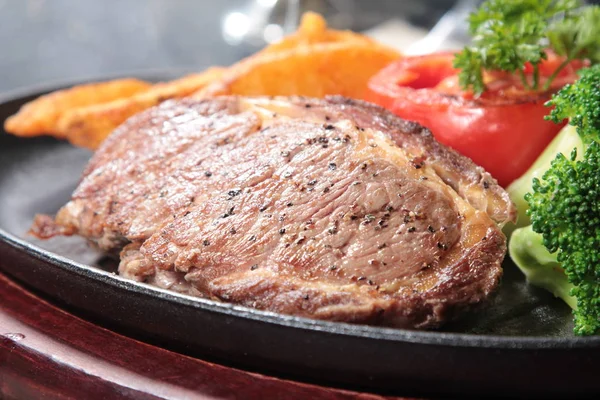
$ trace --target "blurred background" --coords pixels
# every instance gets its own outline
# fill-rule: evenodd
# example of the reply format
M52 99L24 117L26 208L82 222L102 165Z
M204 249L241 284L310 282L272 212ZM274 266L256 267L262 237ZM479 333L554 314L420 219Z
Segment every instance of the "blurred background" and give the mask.
M182 73L200 69L210 65L228 65L251 53L292 28L303 10L310 9L323 13L333 27L364 31L379 26L376 34L394 42L398 36L398 42L418 39L436 24L445 13L458 3L452 0L221 0L0 0L0 93L26 86L63 80L76 80L123 74L128 75L140 70L174 68L181 69ZM463 0L462 5L477 1Z

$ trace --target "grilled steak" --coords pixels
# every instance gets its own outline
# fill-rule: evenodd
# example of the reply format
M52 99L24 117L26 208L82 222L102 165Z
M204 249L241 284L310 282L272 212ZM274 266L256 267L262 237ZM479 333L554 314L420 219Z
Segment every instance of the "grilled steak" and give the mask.
M514 219L514 209L506 194L487 173L467 159L437 143L426 129L398 118L376 106L338 97L322 100L298 98L224 98L170 101L133 117L111 135L92 158L71 201L59 211L54 221L39 217L33 230L43 237L60 233L83 235L105 252L121 251L120 275L182 292L271 311L322 319L403 327L433 327L484 301L499 283L506 239L496 225Z

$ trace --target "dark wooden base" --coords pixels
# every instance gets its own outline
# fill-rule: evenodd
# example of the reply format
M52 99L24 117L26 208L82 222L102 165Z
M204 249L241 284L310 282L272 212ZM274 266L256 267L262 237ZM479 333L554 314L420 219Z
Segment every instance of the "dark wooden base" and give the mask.
M87 399L219 399L223 398L258 399L385 399L380 396L318 386L270 377L227 367L189 357L126 337L76 317L35 296L0 273L0 399L62 399L66 398Z

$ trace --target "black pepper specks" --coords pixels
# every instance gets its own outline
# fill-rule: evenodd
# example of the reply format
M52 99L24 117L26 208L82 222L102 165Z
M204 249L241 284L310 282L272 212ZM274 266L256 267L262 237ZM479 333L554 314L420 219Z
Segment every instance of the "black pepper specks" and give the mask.
M435 230L430 224L427 229L429 232L434 233L435 231Z
M337 234L338 232L338 221L334 221L334 222L330 228L328 229L328 233L331 235Z
M483 181L483 185L484 189L488 189L489 187L489 183L487 181Z
M332 162L330 164L329 162L328 169L331 170L336 170L337 166L336 163Z
M410 233L414 232L416 231L416 227L412 226L410 227L409 227L407 231Z
M205 171L204 174L207 178L209 178L214 174L210 171Z
M221 218L227 218L231 216L232 215L234 215L234 207L230 207L230 208L226 213L221 216Z
M204 240L203 242L203 246L208 246L210 245L210 241L208 240Z
M289 202L285 205L288 207L292 207L293 205L293 203L291 202Z
M437 247L444 251L448 248L446 244L441 242L438 242L437 245Z
M282 228L279 230L279 234L282 235L286 233L286 229L285 228Z
M336 128L333 125L329 124L324 124L323 127L326 130L332 130Z
M259 267L257 266L259 265L255 264L251 266L250 269L251 271L252 269L252 271L257 269Z
M242 192L241 189L233 189L235 190L230 190L227 192L228 196L232 197L232 198L237 196Z
M362 223L366 225L374 221L375 220L375 216L371 214L366 214Z

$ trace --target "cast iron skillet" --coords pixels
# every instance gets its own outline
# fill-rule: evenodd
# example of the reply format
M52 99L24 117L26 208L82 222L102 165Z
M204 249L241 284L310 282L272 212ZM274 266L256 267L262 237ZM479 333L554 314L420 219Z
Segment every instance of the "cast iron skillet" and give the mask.
M600 337L573 337L570 309L545 292L527 286L522 276L510 262L505 262L505 277L501 290L489 308L436 332L400 330L318 321L281 315L180 295L123 279L114 273L115 262L92 250L79 238L57 238L46 242L38 241L25 235L35 213L53 213L68 200L91 153L50 138L19 139L2 132L0 139L0 266L13 278L73 311L118 330L187 353L258 371L320 383L407 396L517 396L570 397L600 393ZM34 90L10 95L0 102L0 122L12 114L24 103L49 90ZM171 78L172 73L139 75L142 79Z

